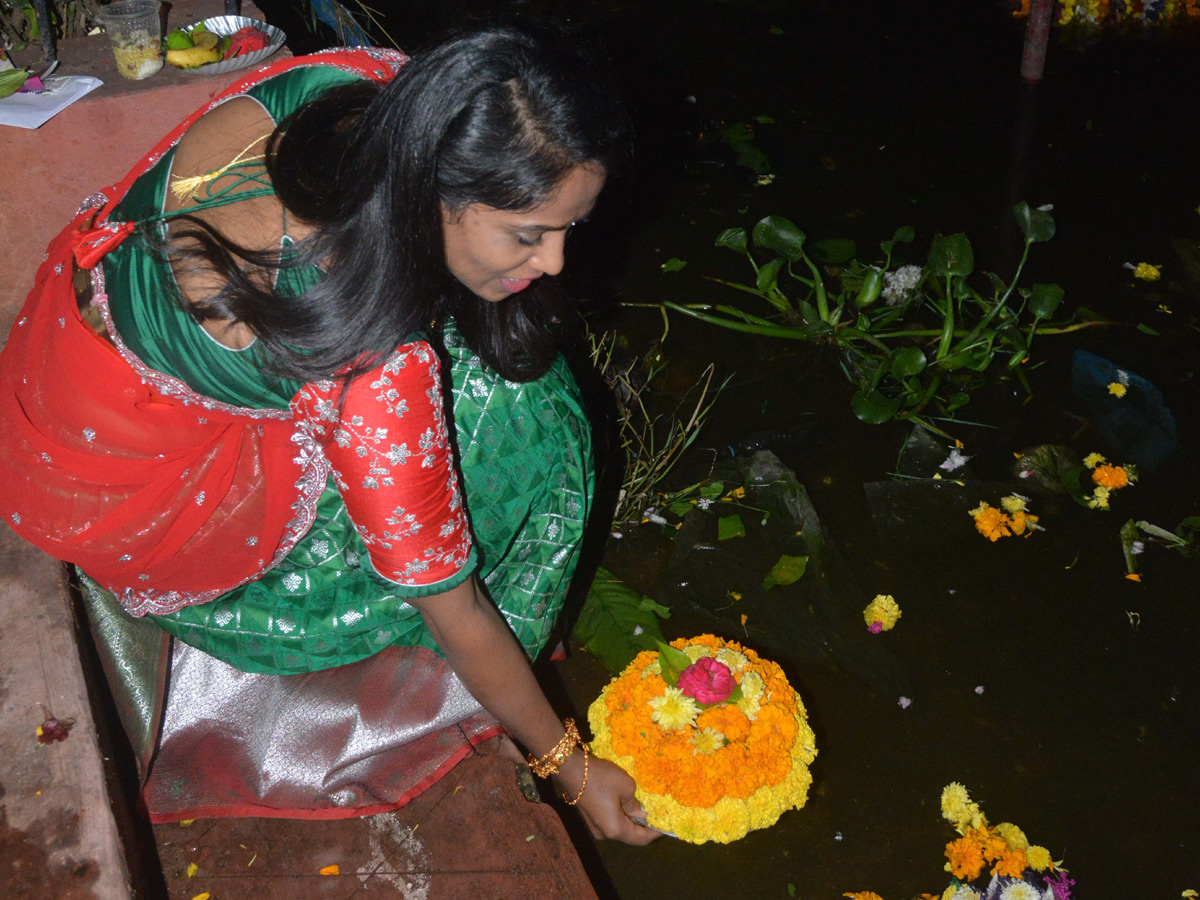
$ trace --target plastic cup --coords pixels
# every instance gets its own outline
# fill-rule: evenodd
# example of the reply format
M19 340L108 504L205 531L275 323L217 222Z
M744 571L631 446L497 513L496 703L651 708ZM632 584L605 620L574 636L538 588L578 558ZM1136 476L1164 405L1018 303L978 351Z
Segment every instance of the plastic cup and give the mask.
M117 0L99 9L98 17L110 39L118 72L127 79L138 80L152 76L162 68L160 0Z

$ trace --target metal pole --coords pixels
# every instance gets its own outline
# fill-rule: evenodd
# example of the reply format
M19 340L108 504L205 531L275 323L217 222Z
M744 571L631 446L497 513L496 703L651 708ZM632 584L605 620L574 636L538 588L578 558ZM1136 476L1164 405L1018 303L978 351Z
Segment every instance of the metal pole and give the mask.
M1029 14L1026 21L1026 28L1020 73L1022 80L1028 83L1040 83L1043 75L1049 32L1055 0L1032 0Z
M43 62L52 63L57 59L55 38L47 6L46 0L33 0L42 49Z
M239 0L225 0L224 5L226 15L240 15L240 4Z

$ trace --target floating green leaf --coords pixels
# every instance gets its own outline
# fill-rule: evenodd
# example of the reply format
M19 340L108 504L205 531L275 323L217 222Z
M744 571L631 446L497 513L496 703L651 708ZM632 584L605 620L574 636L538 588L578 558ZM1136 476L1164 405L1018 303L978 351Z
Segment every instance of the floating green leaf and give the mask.
M748 243L748 238L746 229L742 228L729 228L722 231L717 237L715 241L715 246L723 247L744 253L747 251Z
M900 399L889 397L876 390L864 391L860 390L852 396L851 404L854 414L862 421L868 424L879 424L888 420L900 409L901 403Z
M973 251L969 239L964 233L950 235L936 235L932 242L927 264L929 269L936 275L943 277L947 275L964 276L971 274L974 269Z
M1029 303L1029 308L1035 317L1040 319L1049 318L1057 309L1065 295L1065 291L1058 284L1045 284L1035 283L1032 287Z
M663 637L658 619L670 617L668 609L624 584L606 569L600 567L589 591L572 633L588 652L600 659L613 674L620 673L639 652L655 649Z
M686 267L687 262L678 258L672 257L672 258L663 263L661 268L664 273L670 273L679 271Z
M791 556L786 554L781 556L763 580L763 587L765 591L777 585L788 585L796 582L803 576L808 560L808 556Z
M854 240L844 238L823 239L810 246L810 255L817 261L829 265L841 265L848 262L857 256L857 249Z
M738 514L728 516L724 516L719 519L718 526L718 539L723 541L729 539L746 536L746 530L741 518Z
M892 357L890 369L892 375L898 379L900 379L921 373L925 369L927 360L924 351L919 347L907 347L896 352Z

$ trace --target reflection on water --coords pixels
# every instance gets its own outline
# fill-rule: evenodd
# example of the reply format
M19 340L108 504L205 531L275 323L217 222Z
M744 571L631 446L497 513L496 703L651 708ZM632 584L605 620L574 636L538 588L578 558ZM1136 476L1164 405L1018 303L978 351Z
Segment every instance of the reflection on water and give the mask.
M772 213L787 215L814 237L849 236L868 247L906 223L916 227L918 254L935 233L968 232L980 268L1011 273L1021 245L1008 209L1018 200L1053 205L1059 234L1032 254L1029 281L1055 281L1068 291L1064 309L1088 305L1128 324L1039 341L1030 402L1014 384L981 391L962 415L981 424L953 426L980 484L963 495L886 482L909 431L900 425L864 426L852 418L840 372L821 349L747 338L675 320L665 348L672 365L656 383L688 386L710 360L733 379L677 478L686 485L741 449L771 449L798 477L830 547L822 572L827 581L761 591L761 575L782 549L766 538L714 543L712 521L689 524L673 538L647 524L610 543L605 565L676 611L664 629L671 637L707 629L746 643L780 660L807 704L820 748L809 805L735 845L697 847L666 839L645 850L613 845L599 851L620 898L788 897L817 898L870 888L891 900L945 887L942 847L952 834L937 812L939 791L950 780L965 783L994 822L1013 821L1069 866L1085 897L1170 897L1200 885L1197 752L1196 564L1160 547L1146 550L1141 585L1125 579L1118 529L1130 517L1171 528L1198 510L1195 474L1196 399L1200 125L1189 90L1198 48L1196 37L1108 38L1081 50L1051 43L1043 86L1032 90L1018 80L1022 33L1001 2L878 3L871 0L491 4L519 11L550 11L592 23L608 34L642 133L638 175L593 223L600 250L580 246L575 285L584 295L687 302L731 299L701 275L730 276L740 260L711 246L718 230ZM1081 347L1155 383L1178 421L1180 447L1102 514L1048 499L1035 506L1046 532L993 544L977 536L964 509L1021 485L1012 476L1013 452L1048 442L1122 459L1071 389L1071 358ZM754 133L776 180L759 187L727 148L697 136L766 115ZM487 3L427 3L390 30L407 46ZM606 678L596 661L578 653L559 668L581 711ZM861 607L878 591L895 595L905 613L894 631L870 636L861 622ZM620 324L644 348L662 326L655 315L631 310ZM1123 262L1163 264L1162 282L1135 285ZM665 276L659 266L671 256L689 261L684 271ZM737 609L722 601L730 590L746 596Z

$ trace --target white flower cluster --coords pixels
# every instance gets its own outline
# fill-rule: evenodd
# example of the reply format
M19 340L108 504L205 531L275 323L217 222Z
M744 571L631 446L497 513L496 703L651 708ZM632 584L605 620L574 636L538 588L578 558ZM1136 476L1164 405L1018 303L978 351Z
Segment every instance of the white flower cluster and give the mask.
M914 265L905 265L894 271L884 273L884 287L882 291L882 296L888 305L898 305L906 301L922 277L923 271L922 267Z

